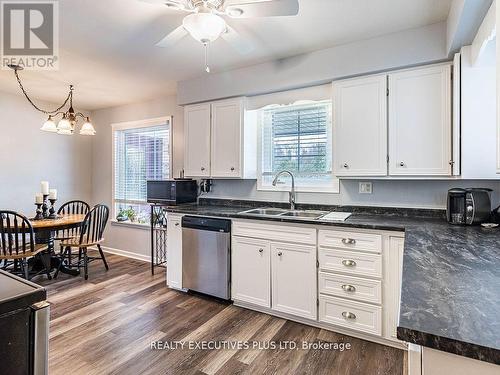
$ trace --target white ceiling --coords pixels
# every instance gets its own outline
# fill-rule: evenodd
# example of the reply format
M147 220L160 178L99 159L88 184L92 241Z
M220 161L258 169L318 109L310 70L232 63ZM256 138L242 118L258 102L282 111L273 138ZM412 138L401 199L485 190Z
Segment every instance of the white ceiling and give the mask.
M37 98L58 102L65 97L69 83L75 84L75 107L89 110L146 100L158 95L174 94L177 81L196 77L205 74L203 67L203 47L188 36L172 48L166 49L155 47L155 43L181 24L184 13L159 5L154 5L136 0L60 0L60 70L56 72L25 71L21 72L26 88ZM250 38L255 47L248 55L239 55L223 40L217 40L211 47L211 65L214 72L245 66L394 32L435 23L446 19L449 11L451 0L300 0L299 16L252 19L234 19L227 22L246 38ZM11 92L19 92L12 71L0 71L0 90Z

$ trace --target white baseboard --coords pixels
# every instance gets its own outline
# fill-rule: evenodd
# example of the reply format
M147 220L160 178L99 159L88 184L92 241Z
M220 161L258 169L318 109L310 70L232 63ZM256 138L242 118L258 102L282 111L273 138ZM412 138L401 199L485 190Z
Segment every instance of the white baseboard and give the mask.
M150 256L136 253L119 249L103 246L101 246L104 252L112 254L118 255L129 258L146 262L150 262L151 260ZM95 247L90 247L92 248L90 249L97 250L97 248Z

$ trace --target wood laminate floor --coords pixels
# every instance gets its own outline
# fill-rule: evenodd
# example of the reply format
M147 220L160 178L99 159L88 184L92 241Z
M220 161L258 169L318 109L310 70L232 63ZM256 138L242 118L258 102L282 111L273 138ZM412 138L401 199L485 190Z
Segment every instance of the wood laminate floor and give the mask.
M333 374L345 375L370 374L403 374L405 357L403 351L274 317L194 295L190 295L168 289L165 284L165 270L159 269L153 277L150 272L149 264L115 255L106 255L111 269L106 272L99 260L90 265L89 280L60 274L57 280L48 280L41 276L33 281L47 287L51 311L49 366L51 375L68 374L234 374ZM318 349L275 349L229 348L222 350L186 347L190 345L245 343L272 343L285 345L289 340L301 345L303 341L311 343L351 343L351 349L342 351ZM164 346L175 341L184 343L185 348L169 349ZM164 345L160 350L151 348L151 343L159 341Z

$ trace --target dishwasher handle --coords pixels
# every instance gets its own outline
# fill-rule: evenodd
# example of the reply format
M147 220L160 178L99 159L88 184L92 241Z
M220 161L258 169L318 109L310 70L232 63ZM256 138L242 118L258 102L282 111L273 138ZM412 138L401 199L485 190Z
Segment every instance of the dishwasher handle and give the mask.
M223 219L211 218L195 216L183 216L181 222L183 228L188 228L200 230L211 231L217 232L230 233L231 229L231 221Z

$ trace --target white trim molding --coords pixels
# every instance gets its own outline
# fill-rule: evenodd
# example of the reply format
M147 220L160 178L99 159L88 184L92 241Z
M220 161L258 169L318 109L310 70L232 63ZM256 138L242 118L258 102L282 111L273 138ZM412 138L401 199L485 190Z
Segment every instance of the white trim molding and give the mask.
M139 254L134 252L122 250L105 246L101 246L101 247L104 252L129 258L141 261L148 262L148 264L151 260L149 255ZM91 247L90 249L95 250L99 250L95 247Z

